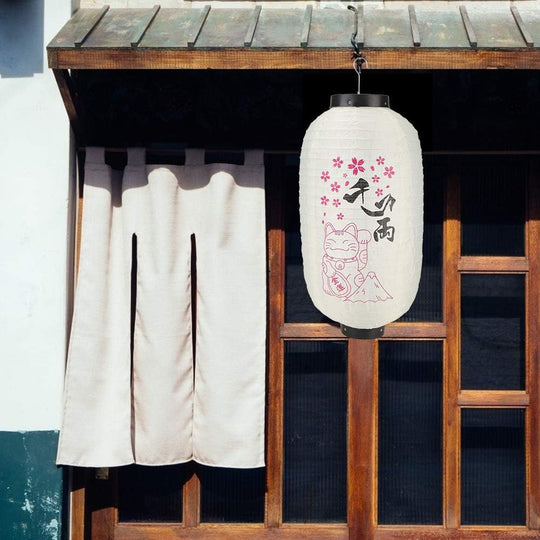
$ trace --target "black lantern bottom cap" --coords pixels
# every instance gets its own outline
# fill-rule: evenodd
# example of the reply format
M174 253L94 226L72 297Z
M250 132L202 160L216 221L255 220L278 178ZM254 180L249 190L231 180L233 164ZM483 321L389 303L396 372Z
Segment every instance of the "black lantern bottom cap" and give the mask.
M340 324L340 329L343 334L347 337L358 339L375 339L379 338L383 336L385 327L384 326L376 328L370 329L360 329Z

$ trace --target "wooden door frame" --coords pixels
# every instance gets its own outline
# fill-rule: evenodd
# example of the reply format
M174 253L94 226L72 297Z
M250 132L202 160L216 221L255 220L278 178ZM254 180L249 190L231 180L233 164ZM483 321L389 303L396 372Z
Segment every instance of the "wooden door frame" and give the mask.
M195 474L184 486L184 512L182 524L146 524L118 523L117 474L113 468L106 479L97 479L94 470L70 468L71 538L75 540L103 539L254 538L388 539L393 538L453 538L538 538L540 526L540 462L532 457L540 452L540 403L538 375L540 345L537 338L540 324L540 231L540 156L531 156L527 195L526 248L525 257L464 257L460 255L459 172L451 171L446 181L445 217L443 223L443 323L393 323L388 326L383 340L443 340L443 477L443 526L377 526L376 510L378 366L377 341L346 339L335 325L285 322L285 237L282 176L279 171L284 165L283 155L267 156L267 173L275 179L268 205L268 348L267 449L267 484L264 524L201 524L199 512L200 485ZM283 430L283 365L284 343L288 340L348 340L348 524L284 524L282 518ZM462 407L516 407L526 409L527 489L527 527L460 527L460 411ZM527 386L525 391L461 391L459 369L460 277L461 273L518 273L526 276L526 342ZM80 251L80 218L84 206L80 197L76 253Z

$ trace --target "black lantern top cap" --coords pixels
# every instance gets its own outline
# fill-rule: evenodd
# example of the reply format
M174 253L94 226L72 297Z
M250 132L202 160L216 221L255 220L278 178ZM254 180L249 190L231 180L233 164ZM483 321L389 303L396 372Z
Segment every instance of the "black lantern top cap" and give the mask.
M389 96L380 94L333 94L330 99L330 108L337 107L389 107Z

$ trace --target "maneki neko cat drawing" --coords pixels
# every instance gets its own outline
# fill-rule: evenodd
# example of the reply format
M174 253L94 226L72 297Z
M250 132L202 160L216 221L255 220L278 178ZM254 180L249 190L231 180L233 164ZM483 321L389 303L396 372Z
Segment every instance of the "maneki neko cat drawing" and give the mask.
M322 260L322 278L323 288L326 294L341 298L345 301L358 302L377 302L392 299L391 295L386 291L374 271L363 272L368 263L368 245L372 237L370 231L363 229L358 229L355 223L350 223L342 229L337 229L328 221L325 226L325 232L323 248L324 252Z

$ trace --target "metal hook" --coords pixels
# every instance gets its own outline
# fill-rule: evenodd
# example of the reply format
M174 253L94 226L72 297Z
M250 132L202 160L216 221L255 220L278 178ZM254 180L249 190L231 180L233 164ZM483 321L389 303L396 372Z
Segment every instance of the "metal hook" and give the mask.
M362 64L365 64L367 68L368 66L367 60L362 56L360 55L353 60L353 68L356 73L357 73L358 79L358 83L357 94L360 94L360 84L361 78Z
M354 5L349 5L347 8L355 13L355 24L354 31L351 36L351 43L354 51L353 54L353 58L357 58L361 55L360 50L360 45L356 38L358 33L358 10Z

